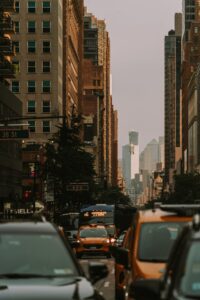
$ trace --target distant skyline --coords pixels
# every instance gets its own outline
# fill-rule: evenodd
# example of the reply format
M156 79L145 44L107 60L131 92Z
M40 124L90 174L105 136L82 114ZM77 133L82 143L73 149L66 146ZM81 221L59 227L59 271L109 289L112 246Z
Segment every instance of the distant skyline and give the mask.
M141 1L127 0L123 1L119 0L85 0L85 5L88 11L95 15L99 19L105 19L111 42L111 58L112 90L114 107L118 110L119 128L119 158L121 158L122 152L122 146L128 143L128 135L129 131L139 131L139 146L141 152L148 143L154 138L158 140L159 136L164 136L164 37L172 29L174 29L174 13L182 11L182 0L163 0Z

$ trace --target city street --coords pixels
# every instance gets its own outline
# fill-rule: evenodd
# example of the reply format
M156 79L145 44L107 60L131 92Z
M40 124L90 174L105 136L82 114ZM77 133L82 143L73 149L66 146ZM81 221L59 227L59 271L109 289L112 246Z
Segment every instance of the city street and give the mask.
M103 257L99 256L92 257L86 256L84 258L79 260L86 274L88 274L88 263L90 263L92 261L96 261L104 263L108 266L109 272L109 273L108 277L96 283L95 285L99 292L104 296L105 300L113 300L115 299L114 290L114 280L115 282L114 275L114 259L107 259Z

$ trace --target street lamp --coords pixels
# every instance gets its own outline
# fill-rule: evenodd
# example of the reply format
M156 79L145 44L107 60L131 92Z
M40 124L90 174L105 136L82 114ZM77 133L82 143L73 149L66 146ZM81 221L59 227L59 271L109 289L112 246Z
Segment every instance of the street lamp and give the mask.
M35 155L34 166L34 170L33 185L33 213L35 213L36 205L36 195L37 193L36 194L37 190L36 192L37 184L37 174L36 174L38 170L38 164L40 159L40 155L38 154Z

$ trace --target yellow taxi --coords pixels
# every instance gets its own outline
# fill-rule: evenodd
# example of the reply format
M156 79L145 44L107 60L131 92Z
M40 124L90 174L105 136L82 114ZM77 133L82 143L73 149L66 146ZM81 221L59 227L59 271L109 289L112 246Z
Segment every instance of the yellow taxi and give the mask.
M93 254L99 254L104 255L110 258L111 256L109 247L111 243L111 239L110 238L107 230L105 226L103 225L91 224L89 225L85 225L80 227L78 231L76 243L76 254L79 259L84 254L88 255Z
M181 210L172 206L163 205L162 207L154 209L144 210L139 210L135 215L132 226L128 229L123 243L123 247L116 249L114 256L115 256L115 299L120 300L126 299L128 292L128 285L138 279L154 279L162 276L169 254L173 244L184 225L188 222L192 220L192 216L187 216L186 210Z

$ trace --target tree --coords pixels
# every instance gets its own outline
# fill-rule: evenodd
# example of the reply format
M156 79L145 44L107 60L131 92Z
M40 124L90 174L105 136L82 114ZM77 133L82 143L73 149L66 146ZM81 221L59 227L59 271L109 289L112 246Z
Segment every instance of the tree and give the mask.
M186 203L190 204L195 202L200 199L200 174L198 173L189 173L187 174L175 175L174 178L175 183L174 188L174 192L169 195L168 199L163 202L167 203L178 203L182 204L183 203L187 204Z
M126 195L122 193L119 187L112 187L105 190L103 190L98 197L98 203L100 202L110 204L130 204L131 201L130 200L129 196Z
M93 179L95 174L94 167L94 157L89 153L84 150L84 146L80 139L81 117L73 114L70 123L63 122L63 124L58 126L58 132L54 135L52 140L46 145L46 160L45 164L46 176L52 178L54 182L55 189L54 190L54 194L57 194L59 204L62 208L67 204L73 207L73 199L77 198L75 194L76 192L71 192L67 191L67 186L71 183L86 182L89 186L89 192L79 192L79 194L82 198L84 196L88 198L90 196L94 183Z

